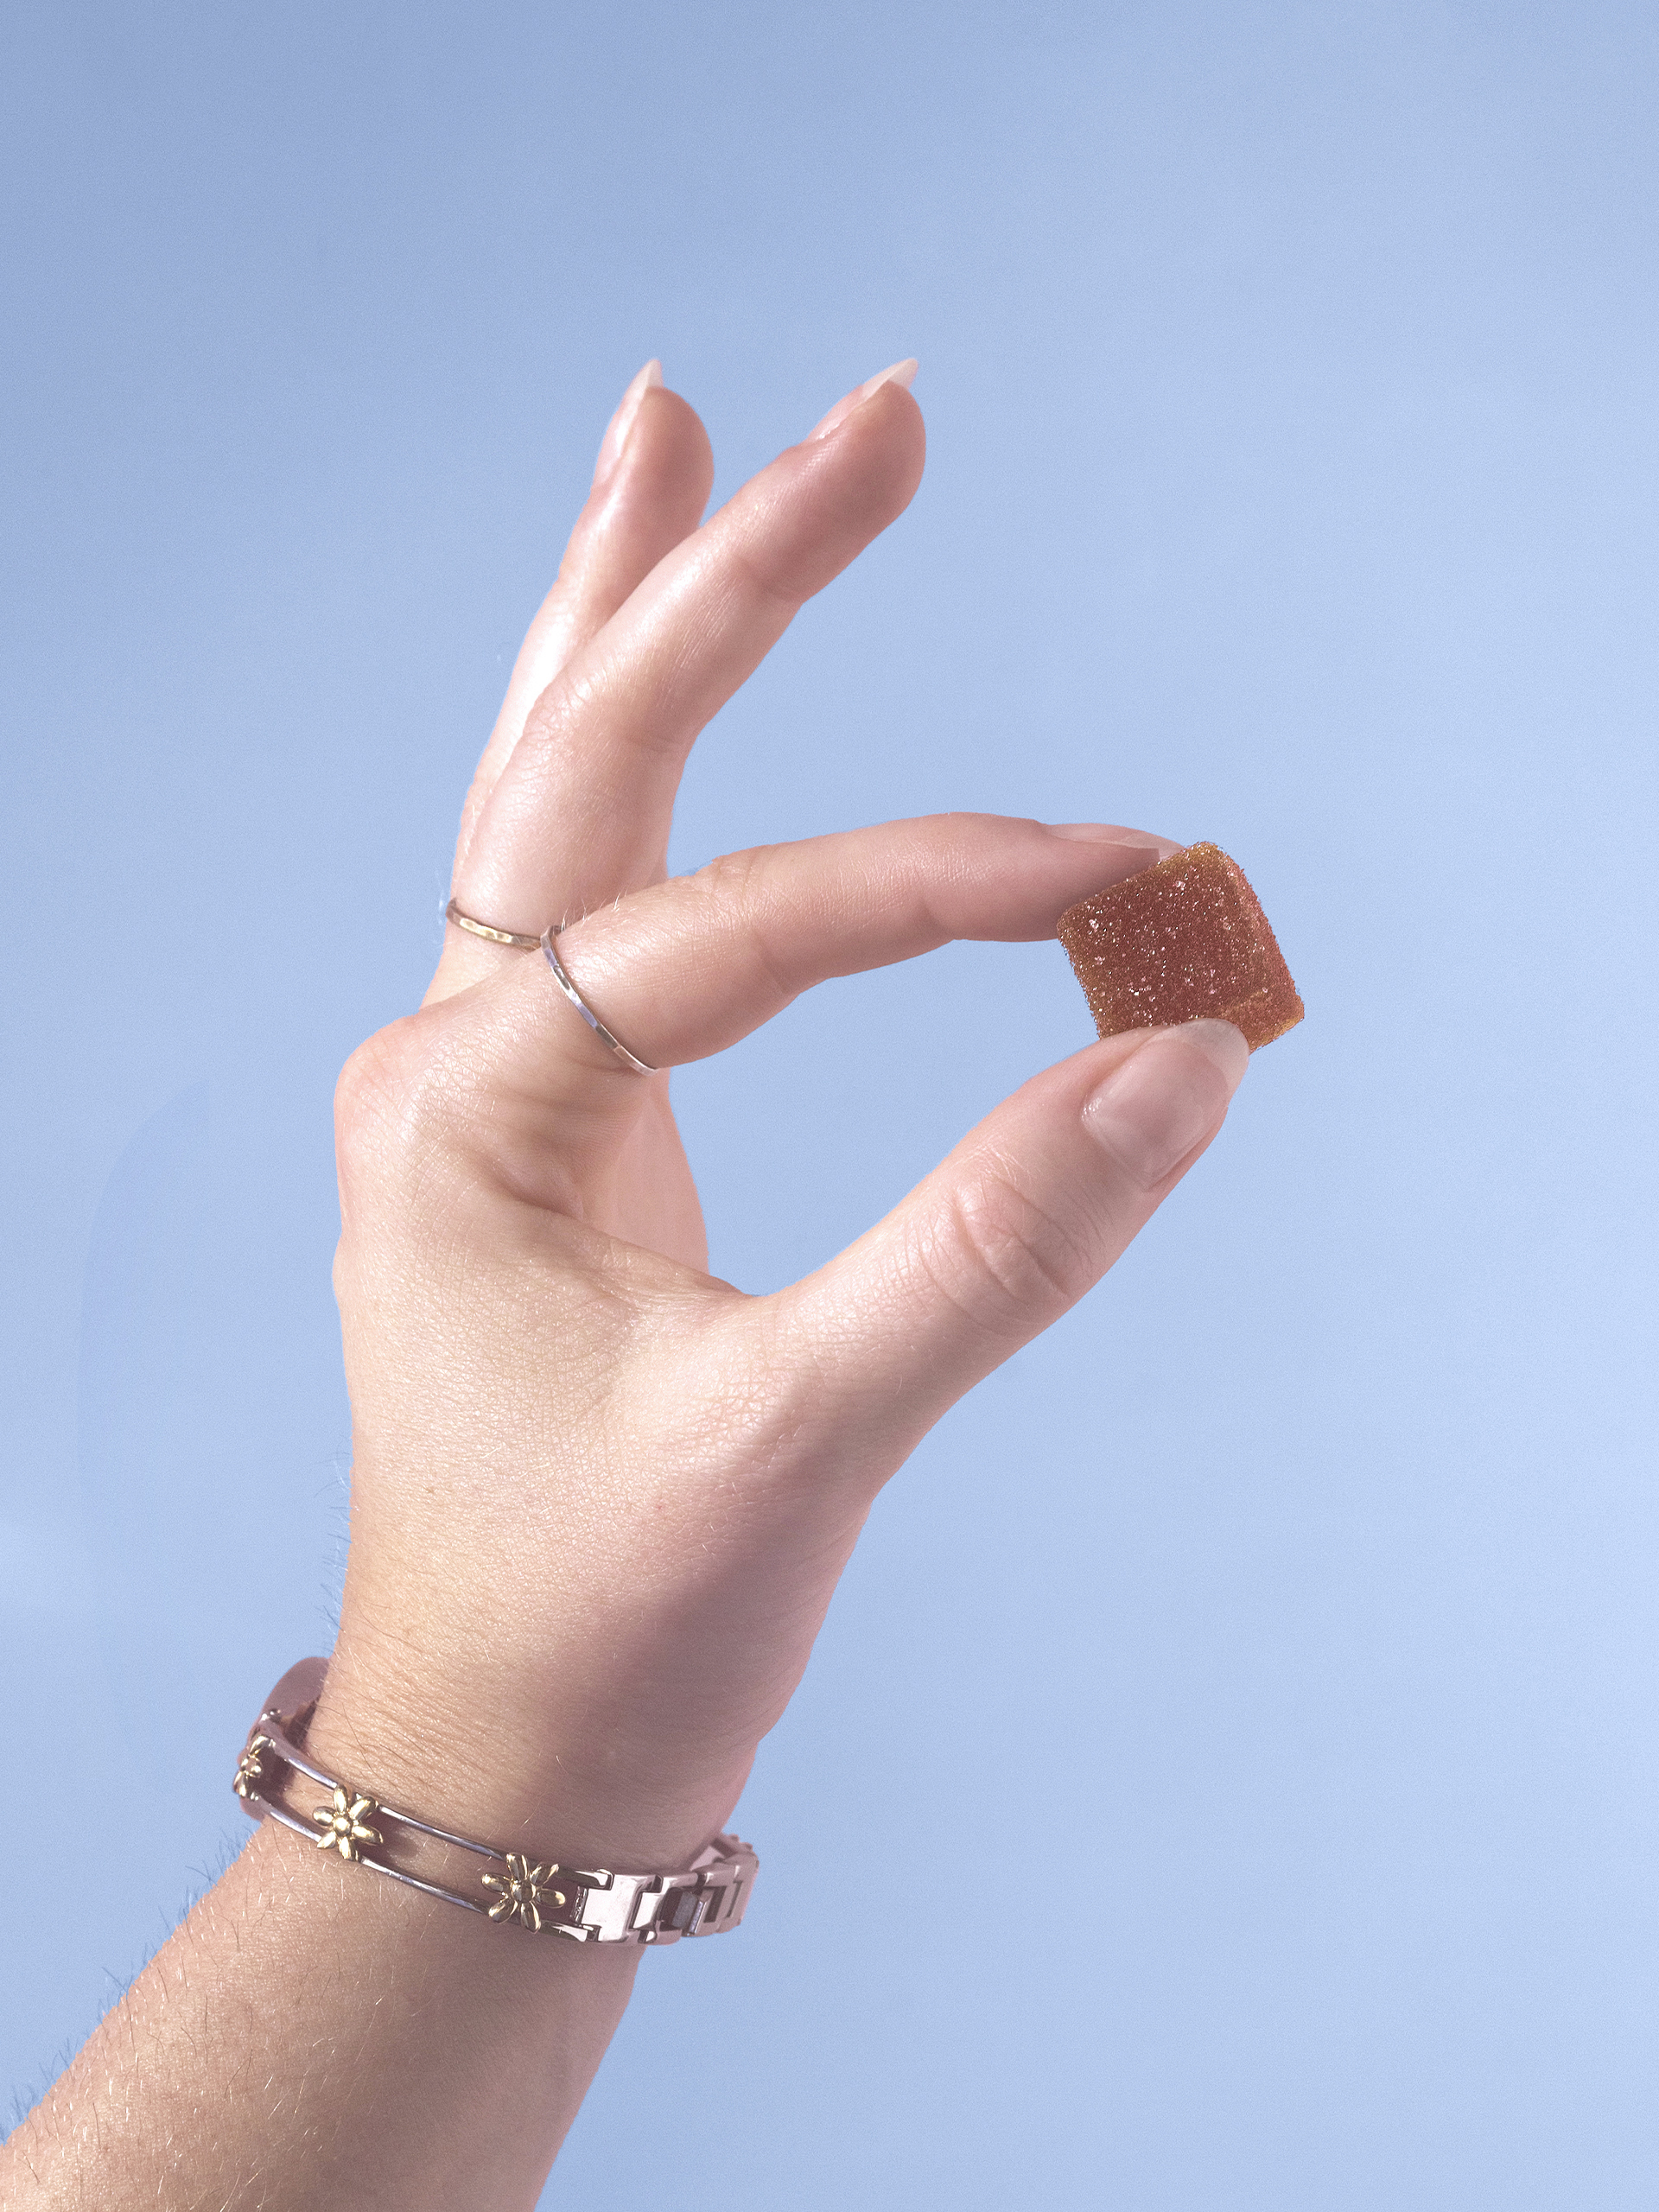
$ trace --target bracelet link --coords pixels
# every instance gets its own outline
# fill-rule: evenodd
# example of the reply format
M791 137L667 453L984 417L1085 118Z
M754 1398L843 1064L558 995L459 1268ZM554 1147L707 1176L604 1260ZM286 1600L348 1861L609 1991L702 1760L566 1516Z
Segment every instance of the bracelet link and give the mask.
M639 1891L649 1877L607 1875L602 1885L585 1875L576 1876L581 1886L575 1901L575 1924L582 1930L582 1940L615 1942L627 1940L632 1928L632 1916Z

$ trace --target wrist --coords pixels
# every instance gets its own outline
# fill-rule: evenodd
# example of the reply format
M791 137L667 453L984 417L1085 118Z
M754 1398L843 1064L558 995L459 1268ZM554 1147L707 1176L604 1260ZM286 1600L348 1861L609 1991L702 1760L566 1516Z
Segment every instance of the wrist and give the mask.
M497 1847L569 1866L606 1866L616 1871L670 1871L686 1866L728 1821L747 1776L752 1749L723 1762L650 1755L652 1732L580 1695L536 1694L504 1683L505 1669L484 1643L459 1654L405 1634L394 1644L346 1612L307 1741L316 1760L378 1802L396 1803L432 1825Z

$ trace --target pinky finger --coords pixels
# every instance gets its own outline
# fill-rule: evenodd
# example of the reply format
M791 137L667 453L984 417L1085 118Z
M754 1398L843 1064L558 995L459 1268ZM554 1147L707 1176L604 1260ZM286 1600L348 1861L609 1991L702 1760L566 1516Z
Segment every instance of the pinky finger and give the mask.
M1001 1104L883 1221L823 1268L776 1297L782 1357L817 1408L861 1433L861 1477L879 1484L958 1396L1068 1310L1106 1272L1217 1135L1250 1056L1243 1035L1225 1021L1205 1020L1167 1030L1132 1032L1088 1049L1040 1075Z

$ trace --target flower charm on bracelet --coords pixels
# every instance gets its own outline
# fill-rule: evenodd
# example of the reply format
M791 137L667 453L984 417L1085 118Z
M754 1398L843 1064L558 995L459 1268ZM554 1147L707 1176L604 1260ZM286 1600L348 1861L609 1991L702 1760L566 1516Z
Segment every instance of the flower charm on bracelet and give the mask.
M237 1795L245 1801L254 1794L253 1784L264 1777L264 1770L259 1754L270 1747L271 1739L262 1733L254 1733L239 1757L232 1786Z
M489 1919L505 1924L516 1917L525 1926L538 1931L543 1925L537 1904L545 1896L561 1908L568 1902L563 1892L545 1887L558 1870L557 1865L532 1865L525 1855L506 1853L506 1875L485 1874L480 1878L484 1885L502 1893L487 1910Z
M312 1816L323 1830L315 1841L321 1849L337 1848L341 1857L350 1862L361 1859L358 1846L364 1842L382 1843L382 1837L373 1827L365 1824L364 1815L373 1815L378 1809L374 1801L364 1796L350 1796L344 1785L335 1785L330 1803L315 1808Z

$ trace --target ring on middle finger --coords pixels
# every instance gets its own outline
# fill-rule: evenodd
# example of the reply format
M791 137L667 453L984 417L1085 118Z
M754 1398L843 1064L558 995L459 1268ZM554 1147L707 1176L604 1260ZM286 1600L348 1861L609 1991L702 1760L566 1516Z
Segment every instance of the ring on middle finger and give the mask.
M539 937L514 932L487 923L461 910L453 897L444 909L445 919L463 931L489 942L518 949L535 950L543 943Z

